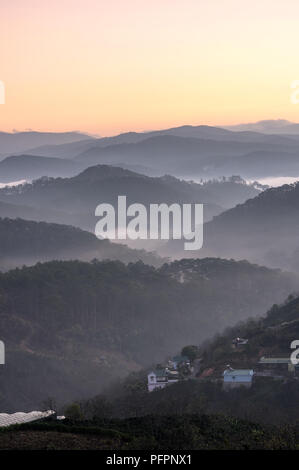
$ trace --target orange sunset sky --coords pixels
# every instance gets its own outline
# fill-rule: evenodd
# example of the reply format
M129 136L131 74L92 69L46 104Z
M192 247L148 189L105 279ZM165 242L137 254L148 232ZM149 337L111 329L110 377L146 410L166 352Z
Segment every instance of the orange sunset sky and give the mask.
M186 124L201 124L220 125L280 118L299 122L299 106L291 103L291 83L299 78L298 42L299 0L208 0L0 0L0 80L6 84L6 103L0 106L0 130L5 131L31 129L45 131L79 130L102 135L109 135L130 130L140 131Z

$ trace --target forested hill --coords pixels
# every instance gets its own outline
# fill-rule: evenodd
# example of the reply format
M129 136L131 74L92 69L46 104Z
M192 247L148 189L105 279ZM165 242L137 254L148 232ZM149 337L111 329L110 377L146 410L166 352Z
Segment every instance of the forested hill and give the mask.
M202 349L203 367L213 367L215 375L220 373L226 364L230 364L235 368L242 368L255 367L261 356L276 357L289 357L292 351L290 347L292 341L299 338L299 297L295 297L290 295L286 301L280 305L274 304L264 317L238 324L234 327L228 329L226 333L216 338L212 341L206 344ZM248 339L248 345L235 349L231 348L232 340L237 337Z
M194 262L195 278L176 280L183 268L175 264L158 269L139 263L125 265L119 262L105 262L55 261L15 270L0 274L0 322L1 340L5 342L7 363L0 369L2 388L0 394L1 410L31 409L50 395L63 402L71 399L93 396L114 378L126 375L130 371L154 363L184 345L201 341L228 326L252 316L262 314L274 302L279 302L298 287L298 280L292 275L240 262L208 259ZM192 262L188 259L188 273L192 271Z
M218 181L212 181L200 184L192 182L186 182L170 176L156 177L150 177L121 168L105 165L98 165L89 168L73 178L41 178L30 184L8 188L0 189L0 201L12 204L29 206L38 210L44 214L40 220L69 224L93 231L97 220L95 216L95 208L101 203L109 203L117 207L118 195L127 195L127 205L138 202L149 208L149 204L160 203L170 204L175 203L204 203L204 220L209 220L214 216L224 210L259 194L260 190L237 177Z
M52 223L30 221L19 219L0 218L0 269L7 269L24 265L32 265L39 261L44 261L56 259L76 259L90 261L95 258L116 260L117 259L126 263L140 260L146 263L158 266L163 263L163 259L152 253L141 250L137 250L131 249L126 246L109 242L109 240L99 240L91 233L71 226Z
M269 189L263 192L256 197L221 214L205 225L204 232L204 248L201 256L217 256L247 259L252 262L257 262L274 267L298 271L299 249L299 183Z
M299 418L299 386L298 373L288 372L287 365L273 369L269 376L269 369L259 367L258 363L261 357L278 357L289 358L294 349L290 348L291 342L299 338L299 297L290 296L282 305L274 304L263 317L242 322L196 347L192 346L183 350L191 349L197 356L196 375L189 380L174 385L156 393L148 393L146 387L148 369L136 374L131 374L122 384L110 389L106 397L96 397L81 405L86 415L98 415L109 411L109 416L126 418L147 415L160 416L195 414L200 413L213 414L218 413L231 419L236 417L269 424L293 424L298 426ZM255 373L252 387L248 389L241 387L228 391L222 389L223 372L228 364L235 369L253 369ZM234 347L233 342L237 337L249 340L245 345Z

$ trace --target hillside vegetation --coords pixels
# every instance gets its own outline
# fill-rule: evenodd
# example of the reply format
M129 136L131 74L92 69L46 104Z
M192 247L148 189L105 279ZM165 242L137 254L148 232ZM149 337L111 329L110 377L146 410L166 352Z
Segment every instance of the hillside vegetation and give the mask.
M119 260L125 263L141 261L156 266L160 266L165 261L156 254L142 250L131 249L124 245L112 243L108 240L100 240L93 234L75 227L59 224L30 221L19 219L0 218L0 269L5 270L19 266L26 265L31 265L37 262L52 260L66 260L75 259L89 261L93 259L104 260L102 259Z
M252 368L257 373L261 372L258 362L261 357L284 357L289 358L292 351L290 345L292 341L299 338L299 297L290 298L280 306L274 305L263 318L249 320L229 329L224 333L201 345L198 352L200 360L200 371L190 379L176 384L159 391L148 393L146 386L147 380L147 370L132 374L123 382L110 389L106 397L100 396L80 404L83 412L86 416L109 416L126 418L151 414L157 416L182 415L192 413L220 414L225 416L246 419L264 424L295 425L299 423L299 409L297 404L299 399L299 382L298 373L288 372L286 367L277 369L272 376L256 375L251 388L240 387L229 391L222 389L223 370L229 365L235 369L245 369ZM248 344L233 349L232 340L237 337L248 338Z
M15 270L0 274L0 325L1 337L7 348L7 363L0 371L2 384L0 402L2 410L29 409L40 404L47 396L55 396L59 402L91 396L99 392L114 378L123 377L130 371L138 370L162 358L185 345L203 340L226 327L246 318L259 315L275 301L280 301L290 292L297 289L298 281L294 276L241 262L212 259L200 260L185 260L156 269L141 262L127 265L114 261L86 263L78 261L55 261ZM184 273L189 274L184 280Z
M164 417L148 416L140 418L121 420L90 421L77 422L67 421L61 424L52 423L28 424L10 428L0 432L0 449L39 450L51 449L60 450L130 450L171 451L210 450L275 450L298 449L299 432L297 427L268 427L242 420L220 416L194 416L193 415Z
M269 189L263 192L256 197L221 214L205 225L204 232L204 249L201 256L209 255L246 259L252 262L259 262L269 266L298 271L299 249L298 235L299 231L299 183Z
M0 189L0 201L15 205L24 205L39 210L40 220L69 224L94 232L96 221L95 210L99 203L110 203L117 209L118 195L125 195L127 199L127 205L138 202L148 208L150 204L161 203L169 204L198 203L204 204L204 220L211 220L213 216L220 214L223 210L257 195L261 190L254 185L247 185L245 181L238 177L199 183L182 181L171 176L151 177L122 168L105 165L98 165L88 168L76 176L69 178L40 178L32 183L14 187Z

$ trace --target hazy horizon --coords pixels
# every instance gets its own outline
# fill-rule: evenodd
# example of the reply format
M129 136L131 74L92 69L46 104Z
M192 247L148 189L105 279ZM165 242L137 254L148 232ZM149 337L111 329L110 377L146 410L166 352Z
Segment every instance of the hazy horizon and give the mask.
M63 130L72 129L109 136L132 130L140 131L178 126L185 123L228 126L241 122L251 122L275 116L297 122L298 108L290 100L292 82L298 79L296 61L298 2L290 0L280 3L252 1L249 5L235 0L207 2L200 0L167 0L163 2L139 0L100 2L93 0L54 0L50 3L16 0L1 6L0 41L4 46L1 51L1 81L5 84L6 104L0 106L0 128L5 131L13 129Z
M0 128L0 132L3 132L13 134L28 132L53 133L79 133L85 134L93 138L101 138L117 136L119 134L130 132L143 133L149 133L155 131L161 131L167 129L189 126L195 127L202 126L206 126L224 129L230 127L252 125L264 122L269 121L275 122L286 121L291 124L299 124L299 119L298 122L286 120L281 118L274 117L274 118L263 119L250 121L235 122L230 124L223 124L213 123L207 124L203 122L195 123L191 124L187 122L174 125L156 128L143 129L139 130L134 128L123 131L118 132L118 131L103 135L100 130L100 129L96 132L89 132L82 129L74 129L68 128L62 129L52 128L46 129L32 128L16 129L14 128L5 130L2 128Z

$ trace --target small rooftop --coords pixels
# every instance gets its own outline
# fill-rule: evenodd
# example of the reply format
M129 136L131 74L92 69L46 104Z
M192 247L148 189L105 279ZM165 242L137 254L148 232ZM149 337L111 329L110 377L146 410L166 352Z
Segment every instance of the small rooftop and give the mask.
M169 370L168 368L165 368L161 369L157 369L150 372L149 375L153 374L157 376L158 377L176 377L179 375L177 371Z
M253 375L254 371L251 369L226 369L223 373L223 375L240 376L242 376Z
M162 369L157 369L150 372L149 375L153 374L157 376L158 377L160 377L167 376L166 369L164 368Z
M233 344L246 344L248 343L248 339L244 338L236 337L238 338L234 338L232 341Z
M173 362L190 362L189 358L187 356L177 355L179 356L174 356L172 359Z

